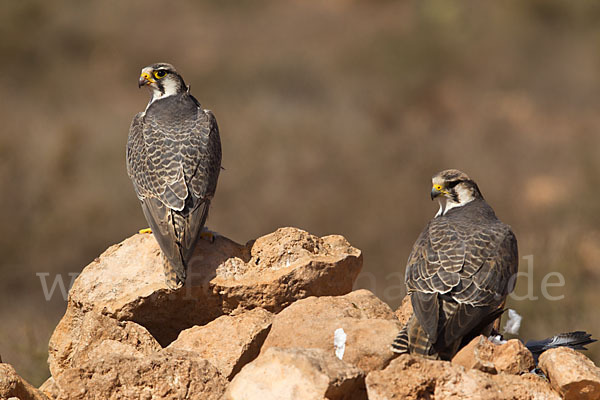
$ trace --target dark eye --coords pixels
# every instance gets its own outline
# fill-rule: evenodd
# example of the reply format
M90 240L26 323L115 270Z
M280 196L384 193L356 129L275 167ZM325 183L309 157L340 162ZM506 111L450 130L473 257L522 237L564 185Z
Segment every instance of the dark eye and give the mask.
M163 77L167 74L166 70L161 70L163 69L159 70L158 70L154 72L155 77L159 79Z

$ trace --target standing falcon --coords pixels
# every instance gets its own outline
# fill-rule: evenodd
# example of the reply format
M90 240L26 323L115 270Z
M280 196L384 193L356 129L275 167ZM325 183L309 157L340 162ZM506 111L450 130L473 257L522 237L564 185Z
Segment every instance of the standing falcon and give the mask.
M412 316L392 345L392 350L399 353L415 353L431 358L451 359L458 349L476 335L489 333L495 320L500 316L507 295L513 290L518 266L518 256L517 241L510 227L499 220L492 209L485 201L476 183L463 172L456 170L445 170L432 177L431 199L438 198L440 205L439 211L422 232L414 245L407 264L405 279L414 312Z
M165 272L167 283L171 288L180 287L186 280L186 269L191 257L197 240L206 220L211 200L215 192L221 165L221 146L217 122L211 111L202 109L201 105L190 93L190 89L171 64L157 63L142 69L138 84L151 88L151 98L145 111L135 116L130 127L127 148L127 170L141 204L144 215L166 259Z

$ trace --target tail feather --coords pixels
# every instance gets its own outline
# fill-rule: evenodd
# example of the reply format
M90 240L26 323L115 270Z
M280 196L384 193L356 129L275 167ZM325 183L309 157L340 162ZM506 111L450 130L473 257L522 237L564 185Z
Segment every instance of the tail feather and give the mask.
M552 348L561 347L569 347L575 349L581 349L586 350L585 345L595 342L596 340L591 338L591 335L583 331L574 331L576 332L562 333L539 341L531 340L526 343L526 347L531 351L534 352L544 351Z
M424 357L437 359L438 355L435 351L427 333L414 314L413 314L409 320L407 326L410 354L418 354Z
M398 353L404 353L417 354L429 358L438 358L438 354L434 350L433 345L430 341L427 334L417 319L414 314L413 314L407 323L400 332L392 344L392 351Z
M400 354L409 353L409 346L408 337L407 326L406 324L398 334L394 341L392 342L391 347L392 352L398 353Z
M561 347L568 347L577 350L588 350L585 346L597 341L596 339L592 339L590 334L584 331L575 331L573 332L563 333L541 340L530 340L525 345L532 353L536 362L536 364L540 354L549 349Z
M179 263L175 266L162 252L163 260L163 266L165 278L165 282L170 289L177 289L183 286L185 280L186 274L185 267L183 263Z

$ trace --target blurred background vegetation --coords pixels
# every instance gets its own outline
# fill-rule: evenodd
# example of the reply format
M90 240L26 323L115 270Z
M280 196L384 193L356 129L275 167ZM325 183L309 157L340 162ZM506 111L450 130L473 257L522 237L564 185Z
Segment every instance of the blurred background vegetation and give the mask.
M474 178L500 218L514 227L522 256L533 255L532 274L517 285L517 293L524 297L530 286L538 300L511 301L510 306L524 315L521 338L538 338L580 328L600 336L599 298L600 264L600 113L600 2L551 0L486 2L408 1L202 1L3 1L0 14L0 191L0 355L32 383L39 384L49 375L46 364L48 338L67 307L59 291L47 302L37 273L47 273L49 286L55 276L78 272L110 245L119 242L146 225L125 169L125 145L130 121L147 103L149 93L136 87L140 68L159 60L173 63L192 87L193 94L218 117L224 149L224 167L207 226L241 243L285 226L296 226L318 235L340 233L364 252L364 268L356 286L370 289L395 308L404 294L403 269L413 242L438 206L429 200L430 176L444 168L460 168ZM565 286L548 288L549 295L565 297L557 302L544 298L541 286L545 274L555 271L565 275ZM591 345L590 356L600 362L600 345Z

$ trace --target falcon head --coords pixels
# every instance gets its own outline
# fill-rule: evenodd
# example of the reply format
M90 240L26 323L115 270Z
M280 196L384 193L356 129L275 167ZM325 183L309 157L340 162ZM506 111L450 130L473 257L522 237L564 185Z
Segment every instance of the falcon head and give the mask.
M450 169L439 172L432 177L432 181L431 198L432 200L437 198L440 204L440 209L436 216L444 215L447 211L453 208L462 206L476 199L484 199L476 183L467 176L464 172L454 169Z
M189 90L181 76L180 76L172 65L167 63L156 63L142 69L138 82L138 87L146 86L150 88L152 93L152 97L151 102L159 99L187 91Z

